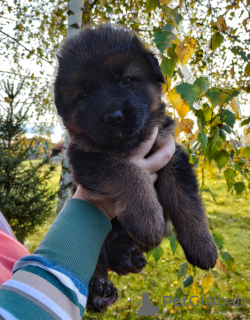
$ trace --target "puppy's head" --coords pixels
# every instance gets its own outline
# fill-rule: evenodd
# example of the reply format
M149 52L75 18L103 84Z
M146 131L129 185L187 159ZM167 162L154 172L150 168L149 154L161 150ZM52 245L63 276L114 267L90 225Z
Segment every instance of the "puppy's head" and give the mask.
M161 83L165 82L157 60L135 33L123 28L105 24L95 28L88 28L80 31L77 35L70 38L64 42L57 55L59 63L57 74L54 86L56 107L74 143L87 150L107 151L118 150L124 151L138 145L142 139L146 139L155 124L161 105Z

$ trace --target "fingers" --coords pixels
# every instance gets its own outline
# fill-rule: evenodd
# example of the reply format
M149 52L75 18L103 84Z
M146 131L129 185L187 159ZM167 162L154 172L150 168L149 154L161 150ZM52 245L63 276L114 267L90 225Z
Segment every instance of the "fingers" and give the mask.
M158 171L164 167L170 160L174 154L175 152L175 143L174 139L172 135L169 135L168 139L168 143L164 145L147 158L145 159L144 160L143 164L143 168L147 170L150 173L154 173Z
M158 177L158 174L156 173L152 173L154 174L150 174L150 179L152 184L153 184L157 181Z
M130 159L132 162L143 159L149 152L151 149L155 141L156 137L158 133L158 127L155 127L151 136L150 139L142 143L141 143L140 147L137 151L135 155L131 156Z

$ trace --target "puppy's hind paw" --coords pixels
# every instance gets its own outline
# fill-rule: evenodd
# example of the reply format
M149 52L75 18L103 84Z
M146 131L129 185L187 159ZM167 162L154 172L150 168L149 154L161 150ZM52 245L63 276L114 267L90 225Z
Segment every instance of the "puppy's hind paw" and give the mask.
M89 287L89 296L87 304L87 310L97 312L102 312L102 313L106 311L108 306L112 305L117 299L118 295L118 291L109 280L93 277L90 282Z
M218 255L217 249L212 239L204 243L203 243L197 240L197 242L194 246L190 247L190 246L186 249L183 247L186 257L189 263L200 268L200 269L207 270L214 267L215 266Z
M147 263L146 259L144 256L137 248L127 246L129 247L125 247L121 248L121 255L117 257L115 261L113 261L112 266L112 270L116 272L117 274L121 275L125 275L129 273L137 273L141 272L143 268Z

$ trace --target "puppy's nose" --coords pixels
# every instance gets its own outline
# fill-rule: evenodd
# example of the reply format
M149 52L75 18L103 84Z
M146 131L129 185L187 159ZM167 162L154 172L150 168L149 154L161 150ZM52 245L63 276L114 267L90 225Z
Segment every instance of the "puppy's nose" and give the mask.
M113 112L105 115L104 116L103 118L105 122L110 123L114 123L112 124L118 123L122 121L124 117L124 114L119 110L117 110Z

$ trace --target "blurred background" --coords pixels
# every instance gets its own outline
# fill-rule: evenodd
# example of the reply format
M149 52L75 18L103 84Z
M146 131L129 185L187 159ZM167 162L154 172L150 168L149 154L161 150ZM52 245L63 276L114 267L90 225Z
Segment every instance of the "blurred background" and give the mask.
M106 22L123 25L136 31L158 57L165 79L163 98L167 104L167 111L177 122L176 140L187 147L191 162L195 165L202 195L206 207L210 228L219 252L219 258L215 268L207 272L194 268L187 263L181 248L176 241L174 230L169 238L164 240L160 247L147 254L148 264L141 274L122 276L110 272L111 278L120 292L118 301L103 315L85 314L85 319L128 319L139 318L138 310L142 303L142 292L148 292L151 303L159 307L159 312L151 319L249 319L250 290L250 212L249 208L250 182L249 169L250 147L250 104L249 100L250 86L250 0L207 0L203 1L139 0L108 1L104 0L1 0L0 17L0 210L8 221L18 239L32 252L41 240L65 201L70 196L71 177L66 155L68 140L60 120L56 114L53 102L53 80L56 73L56 52L62 40L86 25L94 25ZM163 296L178 298L197 296L191 301L198 306L186 305L176 306L172 303L163 305ZM221 298L226 300L224 307L222 302L218 305Z

